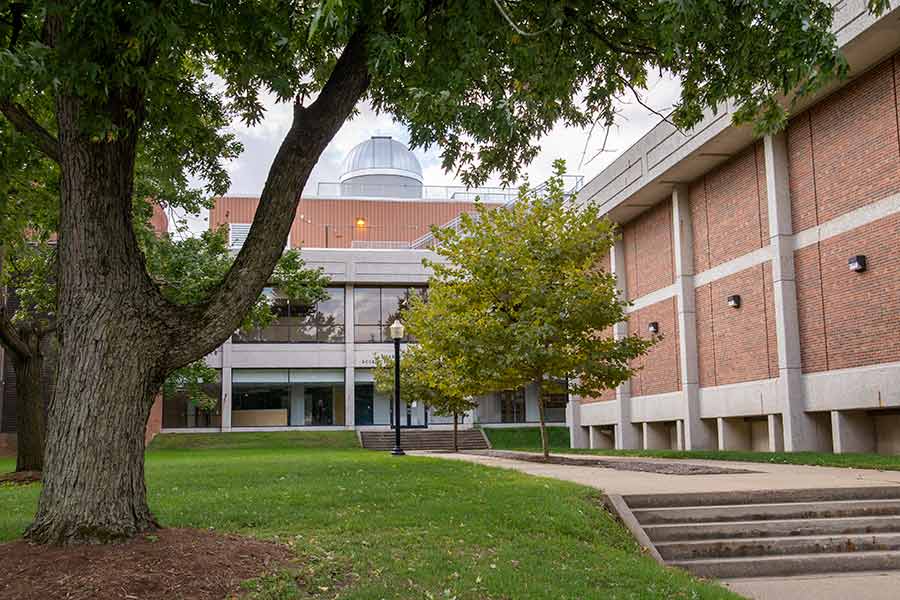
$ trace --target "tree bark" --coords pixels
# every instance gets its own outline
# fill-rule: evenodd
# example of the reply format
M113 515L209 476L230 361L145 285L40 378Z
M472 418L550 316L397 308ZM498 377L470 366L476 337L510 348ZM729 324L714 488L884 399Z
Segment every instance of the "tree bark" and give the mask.
M453 449L454 453L459 453L458 440L458 413L454 412L453 415Z
M40 340L36 334L29 344L33 349L28 355L20 357L11 353L12 362L16 377L16 431L17 437L16 454L17 458L16 471L42 471L45 445L46 415L46 392L43 375L44 357L40 347Z
M273 163L249 237L228 275L207 303L180 307L167 302L149 277L132 225L132 194L137 140L143 113L143 100L138 90L114 90L104 108L120 133L112 140L92 141L83 128L85 105L80 98L60 94L57 98L61 183L59 242L59 326L60 353L56 389L49 408L43 487L35 519L25 534L32 542L60 544L117 541L158 527L146 501L144 474L144 431L154 397L169 372L211 352L231 335L261 291L280 256L305 183L320 155L368 87L364 34L354 34L317 100L310 107L295 106L294 122ZM50 19L51 38L65 33L59 19Z
M543 394L543 377L541 376L535 380L538 396L539 420L541 438L542 450L544 458L549 458L550 451L548 435L545 418L545 408Z

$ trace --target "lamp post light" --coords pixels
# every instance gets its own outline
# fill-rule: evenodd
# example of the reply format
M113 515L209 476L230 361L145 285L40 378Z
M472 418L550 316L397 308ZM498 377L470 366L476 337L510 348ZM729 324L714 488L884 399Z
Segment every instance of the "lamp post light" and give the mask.
M395 427L395 444L391 454L395 456L401 456L406 454L401 448L400 393L400 342L404 335L405 331L404 325L397 318L389 328L390 334L394 342L394 405Z

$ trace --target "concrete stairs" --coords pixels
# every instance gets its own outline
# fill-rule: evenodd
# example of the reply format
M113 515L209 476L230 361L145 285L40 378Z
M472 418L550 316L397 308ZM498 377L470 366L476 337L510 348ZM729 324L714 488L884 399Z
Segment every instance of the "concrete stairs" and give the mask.
M653 554L669 565L682 568L702 577L724 578L776 576L861 571L900 570L900 486L865 488L688 494L636 495L622 498L631 514L630 521L642 530L636 534L639 541L652 544Z
M404 450L424 450L453 451L453 430L435 429L401 429L401 445ZM361 444L364 448L375 450L390 450L394 447L395 435L394 430L388 431L363 431L359 432ZM460 450L482 450L490 448L489 442L481 429L472 429L468 428L458 430L458 446Z

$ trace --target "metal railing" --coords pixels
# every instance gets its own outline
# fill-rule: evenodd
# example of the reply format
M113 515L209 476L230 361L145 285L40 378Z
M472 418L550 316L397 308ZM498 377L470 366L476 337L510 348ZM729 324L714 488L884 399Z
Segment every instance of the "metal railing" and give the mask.
M318 182L317 187L317 198L338 198L357 197L386 199L446 201L472 202L477 198L482 202L494 204L508 202L516 197L518 192L516 188L500 187L491 187L469 188L462 186L426 186L419 184L384 184L362 183Z
M582 187L584 182L584 177L581 175L569 175L567 174L562 176L563 182L563 192L566 198L574 197ZM435 239L433 233L429 232L410 243L409 247L413 249L428 249L434 247ZM440 229L449 229L458 230L463 216L461 214L442 225ZM529 190L529 194L540 195L546 194L549 187L547 180L539 185ZM511 206L518 201L518 192L512 198L504 203L502 208L506 208Z

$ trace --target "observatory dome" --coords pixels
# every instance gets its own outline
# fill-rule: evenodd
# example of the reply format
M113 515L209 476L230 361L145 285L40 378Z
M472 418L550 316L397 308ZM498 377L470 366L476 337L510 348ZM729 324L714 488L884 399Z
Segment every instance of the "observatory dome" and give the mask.
M404 145L388 136L374 136L353 148L345 158L340 179L342 196L363 196L413 198L420 198L422 194L422 171L418 159Z

